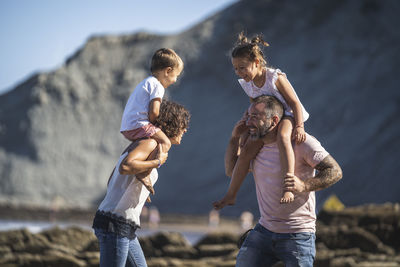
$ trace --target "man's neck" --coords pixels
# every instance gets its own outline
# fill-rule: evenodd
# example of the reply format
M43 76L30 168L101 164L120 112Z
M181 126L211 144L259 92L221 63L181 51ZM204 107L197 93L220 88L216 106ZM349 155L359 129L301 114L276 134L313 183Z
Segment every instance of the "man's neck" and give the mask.
M264 136L262 139L265 145L269 144L274 143L277 141L277 127L275 128Z

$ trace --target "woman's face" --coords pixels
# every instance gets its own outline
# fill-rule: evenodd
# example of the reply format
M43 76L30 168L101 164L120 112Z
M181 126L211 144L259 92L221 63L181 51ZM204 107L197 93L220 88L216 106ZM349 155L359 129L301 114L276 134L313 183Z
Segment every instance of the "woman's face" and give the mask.
M178 145L181 143L182 138L183 134L187 132L187 129L185 128L186 129L182 129L177 136L170 138L171 144Z

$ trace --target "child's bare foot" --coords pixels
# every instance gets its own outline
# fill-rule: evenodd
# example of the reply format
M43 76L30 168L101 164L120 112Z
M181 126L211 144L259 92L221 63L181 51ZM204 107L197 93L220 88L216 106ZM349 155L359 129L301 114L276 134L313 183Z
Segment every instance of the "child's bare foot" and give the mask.
M155 193L155 191L153 187L151 182L150 175L143 176L145 175L142 174L137 174L136 177L146 188L153 196Z
M214 208L217 210L219 210L228 205L234 205L236 200L236 197L233 197L226 195L222 199L213 203Z
M280 201L281 204L285 204L290 203L294 201L294 195L293 193L289 191L285 191Z

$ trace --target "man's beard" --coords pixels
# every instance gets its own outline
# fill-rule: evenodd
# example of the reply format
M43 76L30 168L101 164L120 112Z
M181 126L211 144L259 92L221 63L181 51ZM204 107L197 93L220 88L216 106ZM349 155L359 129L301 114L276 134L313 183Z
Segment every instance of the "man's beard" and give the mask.
M261 139L266 136L269 132L271 127L272 127L272 123L268 126L265 125L261 127L254 127L252 128L257 130L256 131L252 133L250 131L250 139L254 141Z

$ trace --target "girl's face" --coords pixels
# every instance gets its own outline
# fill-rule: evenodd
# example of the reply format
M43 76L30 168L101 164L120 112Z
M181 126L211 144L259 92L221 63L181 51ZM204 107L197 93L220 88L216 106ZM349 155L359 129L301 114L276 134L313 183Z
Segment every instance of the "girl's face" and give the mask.
M251 61L248 59L244 57L235 57L233 58L232 59L232 64L234 68L236 75L243 79L247 82L252 81L258 73L260 64L258 59L254 60L256 61Z

